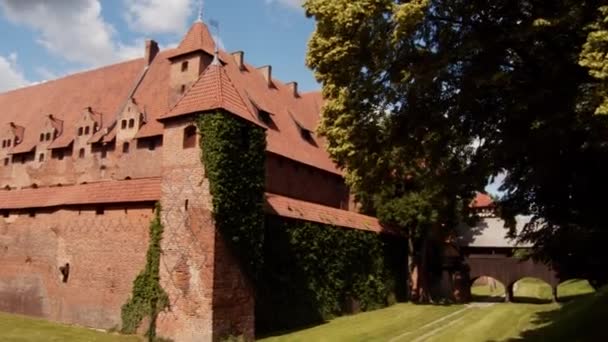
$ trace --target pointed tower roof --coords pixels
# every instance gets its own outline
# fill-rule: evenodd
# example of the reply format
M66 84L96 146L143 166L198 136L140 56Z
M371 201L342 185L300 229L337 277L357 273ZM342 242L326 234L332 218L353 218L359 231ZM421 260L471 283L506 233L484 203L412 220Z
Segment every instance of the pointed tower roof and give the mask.
M257 125L261 125L249 109L244 100L239 94L234 84L216 55L214 61L169 112L158 119L161 120L199 112L206 112L221 109L225 110Z
M206 24L201 21L195 21L188 32L174 51L169 54L168 58L171 58L196 51L203 51L213 56L215 49L215 42Z

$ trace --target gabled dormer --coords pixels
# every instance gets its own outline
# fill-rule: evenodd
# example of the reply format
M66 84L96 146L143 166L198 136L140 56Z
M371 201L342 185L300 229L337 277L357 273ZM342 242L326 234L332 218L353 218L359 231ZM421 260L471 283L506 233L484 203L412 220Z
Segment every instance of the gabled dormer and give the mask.
M118 116L116 126L116 139L119 141L125 141L132 140L145 122L145 115L143 110L139 107L137 102L134 98L130 98L125 105L122 111Z
M1 142L0 146L3 151L11 150L18 145L23 141L25 128L21 126L17 125L13 122L10 122L8 126L0 134L0 138Z
M77 151L76 156L82 159L90 152L90 148L88 141L95 133L101 129L102 125L102 114L98 112L94 111L92 107L87 107L80 116L79 120L76 123L75 129L74 150Z
M207 26L201 21L197 21L192 26L186 35L175 50L169 54L170 65L169 96L169 104L171 108L177 101L192 85L211 63L214 55L215 44Z
M37 146L37 154L36 160L41 163L47 159L47 151L50 144L63 133L63 120L58 119L54 115L50 114L45 118L43 126L39 134Z

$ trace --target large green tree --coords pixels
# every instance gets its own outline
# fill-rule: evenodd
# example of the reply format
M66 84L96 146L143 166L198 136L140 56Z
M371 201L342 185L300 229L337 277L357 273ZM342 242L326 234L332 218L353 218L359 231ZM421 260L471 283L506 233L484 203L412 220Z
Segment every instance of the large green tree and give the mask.
M607 259L584 249L589 242L608 241L602 222L601 202L594 198L608 188L607 117L600 115L606 107L606 9L599 10L603 1L561 0L557 1L379 0L307 0L304 5L307 14L316 20L316 29L309 43L307 62L322 84L326 102L319 131L327 138L330 155L347 171L347 179L366 211L377 215L385 222L403 227L414 237L412 244L418 256L414 261L424 267L428 237L445 235L455 222L468 216L466 205L476 190L481 190L489 177L505 172L503 213L506 218L516 214L529 214L537 218L518 237L536 243L536 257L560 266L564 276L582 275L601 282L602 272L592 271ZM563 266L589 261L591 254L595 263L586 270ZM426 299L424 291L414 294Z

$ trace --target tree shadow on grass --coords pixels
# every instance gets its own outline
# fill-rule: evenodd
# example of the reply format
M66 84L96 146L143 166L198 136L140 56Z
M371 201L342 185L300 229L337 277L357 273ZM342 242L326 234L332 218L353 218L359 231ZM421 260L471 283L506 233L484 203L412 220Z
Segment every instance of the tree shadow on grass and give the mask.
M531 322L539 327L521 332L519 337L508 339L502 342L541 341L566 341L591 342L608 341L608 329L606 329L606 317L608 317L608 291L604 291L600 293L577 296L576 300L570 300L563 304L558 308L553 310L536 313Z

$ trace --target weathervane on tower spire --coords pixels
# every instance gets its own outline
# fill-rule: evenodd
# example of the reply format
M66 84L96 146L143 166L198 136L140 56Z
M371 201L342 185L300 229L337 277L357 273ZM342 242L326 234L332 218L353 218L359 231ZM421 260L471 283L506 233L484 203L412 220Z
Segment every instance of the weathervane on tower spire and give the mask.
M198 16L196 21L198 22L202 22L203 9L204 1L205 0L199 0Z

